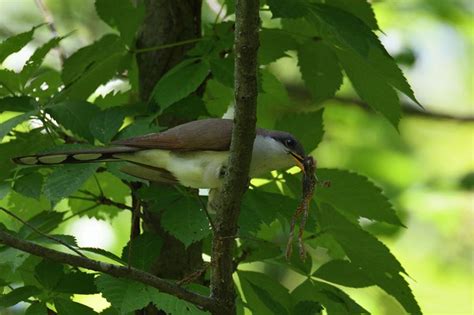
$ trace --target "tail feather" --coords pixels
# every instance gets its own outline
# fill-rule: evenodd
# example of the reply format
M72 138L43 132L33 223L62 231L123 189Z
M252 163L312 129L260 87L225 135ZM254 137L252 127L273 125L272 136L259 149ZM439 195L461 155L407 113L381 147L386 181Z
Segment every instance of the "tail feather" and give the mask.
M53 152L41 154L28 155L15 157L11 160L15 163L22 165L51 165L60 164L83 163L90 163L104 161L118 161L121 159L114 156L115 154L136 152L141 149L124 146L119 146L115 147L111 147L90 149L73 151L57 152Z

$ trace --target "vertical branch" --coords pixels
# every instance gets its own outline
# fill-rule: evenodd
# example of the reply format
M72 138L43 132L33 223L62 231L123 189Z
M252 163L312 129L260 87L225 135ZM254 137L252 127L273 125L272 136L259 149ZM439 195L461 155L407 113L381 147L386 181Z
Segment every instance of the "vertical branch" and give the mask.
M215 230L212 249L211 295L223 308L218 314L235 314L235 291L232 277L233 269L232 255L234 246L234 237L236 233L241 201L247 188L250 163L255 136L257 92L257 54L259 43L258 35L259 19L259 1L253 0L237 0L236 7L235 52L235 113L230 152L228 172L224 180L223 188L215 194L215 198L212 202L216 211Z

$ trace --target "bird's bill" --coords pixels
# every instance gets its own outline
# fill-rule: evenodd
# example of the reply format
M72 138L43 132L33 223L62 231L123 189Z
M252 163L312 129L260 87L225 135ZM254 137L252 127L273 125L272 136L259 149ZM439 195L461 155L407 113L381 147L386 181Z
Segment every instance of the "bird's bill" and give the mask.
M301 156L293 152L290 152L290 153L294 159L297 166L301 169L303 173L305 173L305 169L303 161L304 161L304 157Z

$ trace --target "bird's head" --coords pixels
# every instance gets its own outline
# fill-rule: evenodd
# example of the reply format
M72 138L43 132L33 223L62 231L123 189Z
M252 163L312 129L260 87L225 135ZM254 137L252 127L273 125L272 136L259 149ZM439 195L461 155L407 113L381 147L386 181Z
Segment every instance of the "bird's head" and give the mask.
M301 144L294 136L287 132L271 130L259 129L257 131L257 136L254 147L254 157L256 157L256 162L254 166L262 169L255 169L255 172L260 173L270 170L288 168L295 165L302 169L304 171L303 161L306 155Z
M295 137L289 133L285 132L277 132L273 138L283 146L283 150L286 154L290 156L293 162L304 172L304 166L303 162L306 155L305 154L303 147L299 141Z

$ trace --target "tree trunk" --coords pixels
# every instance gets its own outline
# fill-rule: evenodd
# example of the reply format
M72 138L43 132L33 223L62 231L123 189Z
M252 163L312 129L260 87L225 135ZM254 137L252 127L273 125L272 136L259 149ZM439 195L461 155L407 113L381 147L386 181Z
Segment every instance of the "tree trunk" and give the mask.
M145 0L146 16L137 40L137 48L144 48L153 47L201 37L201 0ZM186 249L182 243L163 230L160 224L160 216L147 210L144 204L143 229L156 233L163 240L163 244L160 256L154 264L152 272L158 276L170 279L181 279L201 266L203 262L201 254L202 244L198 243L193 244ZM157 50L137 55L137 60L139 72L139 91L141 100L148 101L155 85L166 72L180 62L188 50L194 46L190 44L166 49ZM157 314L157 310L150 307L141 313L145 314Z

